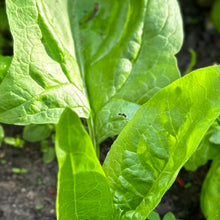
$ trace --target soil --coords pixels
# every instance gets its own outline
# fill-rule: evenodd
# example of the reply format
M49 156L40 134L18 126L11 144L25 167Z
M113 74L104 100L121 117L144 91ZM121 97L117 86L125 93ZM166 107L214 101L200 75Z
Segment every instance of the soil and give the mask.
M42 160L42 155L39 143L25 143L24 148L15 148L4 143L0 149L0 220L52 220L56 219L55 210L57 166L57 162L55 161L45 165ZM191 58L189 49L195 50L197 57L197 62L194 69L211 65L220 61L220 36L212 26L209 20L209 16L210 8L204 8L197 6L196 1L188 0L179 0L180 2L184 23L185 36L183 48L177 56L180 69L182 73L186 70ZM201 167L195 172L189 172L184 169L179 173L179 177L186 183L192 184L189 188L185 188L176 182L165 195L156 210L162 216L167 212L172 211L178 219L191 220L201 220L205 219L200 210L200 206L199 202L202 183L209 167L209 163L205 166ZM5 130L6 136L10 136L15 137L21 134L23 128L18 126L3 125ZM114 139L111 138L102 143L101 148L101 160L102 162ZM27 169L27 173L16 173L12 172L12 168L23 168Z
M43 163L41 150L39 143L25 143L24 148L17 148L4 144L0 149L0 220L56 220L55 211L56 189L57 165L56 160L48 164ZM5 135L9 137L14 137L21 135L22 127L14 126L13 127L4 125ZM13 168L27 169L27 173L17 173L11 172ZM1 164L3 160L6 164Z

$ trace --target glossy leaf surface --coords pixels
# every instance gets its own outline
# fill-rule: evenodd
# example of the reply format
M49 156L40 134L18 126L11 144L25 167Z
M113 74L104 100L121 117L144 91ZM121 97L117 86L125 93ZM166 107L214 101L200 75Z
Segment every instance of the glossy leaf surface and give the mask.
M112 219L113 213L112 197L108 183L101 166L97 158L89 136L82 125L80 120L76 114L69 109L66 109L63 114L57 126L56 135L56 152L59 165L58 184L57 207L57 214L58 220L70 220L98 219L96 220Z
M105 138L119 133L122 128L131 118L139 107L149 99L153 94L179 77L179 73L174 55L178 52L182 43L182 23L178 5L176 0L142 0L138 1L132 0L120 1L104 0L54 0L42 1L30 0L26 1L14 0L7 0L7 10L11 29L14 39L14 58L8 75L0 87L0 97L2 101L0 108L0 121L7 123L27 124L32 123L56 123L65 107L72 108L81 117L89 117L90 111L94 126L97 142L101 142Z
M65 107L71 107L81 116L88 116L89 110L87 99L83 88L83 84L78 65L76 61L74 43L72 38L70 38L71 32L66 5L68 1L45 1L52 5L50 13L42 9L42 1L29 0L25 1L15 0L7 0L7 13L9 18L9 22L14 41L14 57L8 73L2 82L0 88L0 98L2 102L0 109L0 120L9 123L25 124L34 123L42 124L43 123L57 122L59 116ZM55 11L58 13L47 27L51 28L51 34L48 34L44 23L48 22L48 15L51 19L51 13ZM59 27L64 27L67 21L66 28L62 28L61 34ZM53 45L46 46L49 40ZM53 55L53 49L58 53ZM53 30L54 24L57 25Z
M209 160L214 159L212 158L216 156L216 153L220 153L220 147L219 150L214 145L210 143L207 137L205 137L200 144L196 150L189 159L184 166L185 168L186 169L190 171L194 171L201 166L206 164L208 161Z
M194 171L199 167L206 164L208 160L212 160L219 155L220 155L220 145L214 144L213 142L216 142L218 139L218 134L215 134L219 131L217 129L219 124L217 120L216 121L209 130L201 142L196 150L184 166L187 170ZM209 140L213 140L214 141L212 142Z
M211 149L211 144L208 139L209 138L205 138L199 145L195 152L192 155L189 159L184 166L185 169L190 171L194 171L201 166L206 164L211 157L210 156L210 152L212 148Z
M137 1L134 0L130 1L118 1L114 6L111 1L110 15L112 19L108 20L104 19L103 23L107 21L110 27L104 32L105 40L98 51L94 56L87 74L87 82L90 98L95 115L94 122L95 120L96 137L99 143L109 136L117 135L121 129L132 117L138 108L144 103L151 98L153 94L179 77L179 72L176 65L176 60L174 56L180 48L182 43L182 23L177 2L174 0L162 1L164 0L145 0ZM114 36L106 34L110 31L114 32ZM104 50L104 46L108 44L110 45ZM100 0L100 6L102 11L102 5ZM101 95L97 100L97 94ZM124 118L120 113L125 114Z
M220 157L218 157L213 161L210 169L206 177L202 187L201 200L201 206L203 213L205 216L207 220L211 220L218 219L220 218L220 208L219 210L220 204Z
M123 210L123 220L127 219L138 220L146 218L159 202L161 198L174 181L180 169L196 149L200 141L220 112L220 66L214 66L195 71L176 81L160 91L151 99L139 109L133 118L123 130L113 145L107 157L103 167L111 185L115 206Z

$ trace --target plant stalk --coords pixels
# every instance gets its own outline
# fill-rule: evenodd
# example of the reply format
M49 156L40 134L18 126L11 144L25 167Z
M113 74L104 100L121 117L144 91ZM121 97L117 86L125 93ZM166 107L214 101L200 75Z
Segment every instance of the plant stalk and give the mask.
M90 119L87 119L88 128L89 134L93 144L96 154L98 159L100 159L100 149L99 145L96 141L94 127L94 125L92 117L88 118Z

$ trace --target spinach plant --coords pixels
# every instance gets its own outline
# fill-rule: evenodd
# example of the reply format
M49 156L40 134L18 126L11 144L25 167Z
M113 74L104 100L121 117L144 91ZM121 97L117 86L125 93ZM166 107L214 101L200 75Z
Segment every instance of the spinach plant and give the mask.
M160 215L157 213L153 211L148 217L148 220L161 220ZM169 212L167 213L166 213L162 219L163 220L177 220L174 215L173 213Z
M82 0L45 0L7 0L7 12L14 41L14 54L12 62L0 85L0 122L25 125L36 124L58 123L56 130L56 151L59 164L57 206L57 219L138 219L146 219L174 181L180 169L196 149L203 136L220 113L220 66L214 66L195 71L180 79L175 56L182 44L182 21L176 0L142 0L138 1ZM114 143L102 167L96 155L99 155L99 145L105 138L120 134ZM79 117L86 118L89 133L86 131Z
M192 171L196 170L200 166L206 164L208 160L212 160L211 167L207 174L204 182L202 187L201 198L201 207L204 214L206 218L210 220L213 219L218 219L220 216L219 206L220 206L219 200L220 196L220 177L219 173L220 163L220 120L219 116L218 119L213 124L207 133L197 149L185 165L185 169Z
M55 129L53 125L49 124L40 124L38 125L34 124L31 125L27 125L24 127L22 136L25 141L32 142L40 142L41 146L41 151L43 154L43 161L44 163L48 163L52 162L55 158L54 141L54 134L51 133L53 133ZM46 140L50 137L51 137L50 140Z

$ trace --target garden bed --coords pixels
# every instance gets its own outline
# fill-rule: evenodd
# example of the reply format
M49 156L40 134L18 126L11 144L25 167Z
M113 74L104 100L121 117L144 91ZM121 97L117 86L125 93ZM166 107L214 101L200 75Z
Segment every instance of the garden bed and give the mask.
M56 219L55 210L56 189L57 167L57 162L55 161L45 165L42 160L42 155L39 143L25 143L24 148L17 148L3 144L0 151L0 219L7 220L21 220L25 219L32 220L51 220ZM183 48L177 56L179 61L179 66L182 73L186 70L191 58L189 49L193 49L196 52L197 60L195 68L208 66L220 61L220 36L212 26L209 20L209 8L203 8L198 6L195 1L185 0L180 0L181 8L183 15L184 22L185 38ZM188 220L192 219L201 220L204 218L201 212L199 203L201 186L210 164L207 165L200 168L195 172L188 172L182 169L179 176L186 184L190 183L188 189L176 181L165 195L156 210L163 216L167 212L172 211L177 218ZM4 125L6 136L14 136L21 135L22 127ZM109 149L113 139L107 139L101 146L101 160L103 161L106 154ZM25 173L17 173L13 172L12 168L23 168L28 171Z

